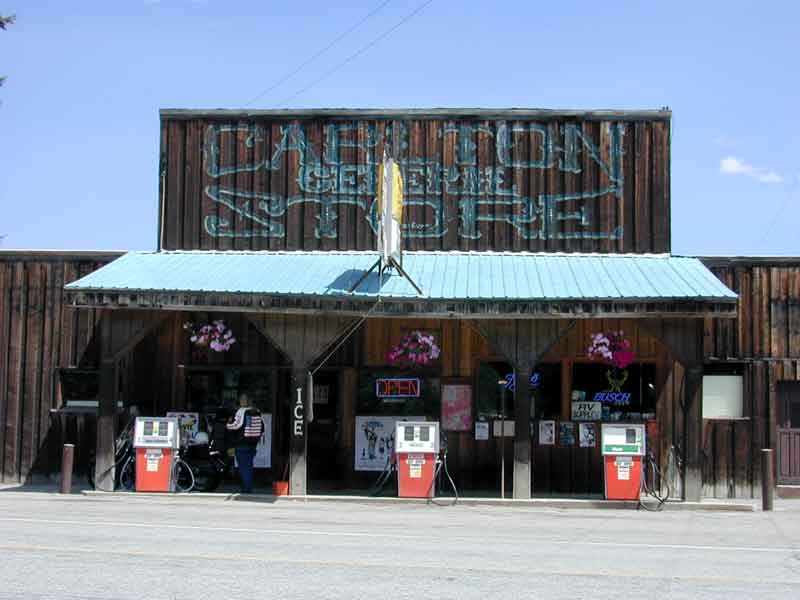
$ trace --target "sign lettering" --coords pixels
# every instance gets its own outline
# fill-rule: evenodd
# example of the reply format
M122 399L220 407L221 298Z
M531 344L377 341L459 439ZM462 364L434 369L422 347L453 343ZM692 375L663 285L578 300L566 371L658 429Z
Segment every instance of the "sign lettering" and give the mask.
M297 399L294 406L293 413L294 418L293 423L293 435L298 436L303 436L304 416L304 410L302 394L302 388L297 388Z
M390 379L376 379L376 398L404 398L419 397L421 388L420 379L414 378L394 378Z
M223 123L207 127L203 149L203 166L210 183L203 190L208 199L233 211L230 217L220 216L215 208L204 215L204 230L213 237L242 238L286 238L285 225L278 220L294 205L319 204L315 233L316 238L337 238L340 207L356 206L373 232L378 233L379 221L375 199L381 145L392 145L400 149L398 158L405 180L405 204L409 210L401 235L412 238L443 238L453 226L461 239L480 239L479 222L509 224L522 239L573 239L614 240L623 238L623 226L601 229L592 221L603 203L613 203L624 199L623 146L625 123L602 123L600 137L592 136L578 124L526 123L502 120L485 124L457 124L449 120L430 134L455 151L453 160L446 162L441 154L410 156L412 136L419 134L405 123L380 127L375 123L325 123L320 141L311 139L302 123L287 123L271 133L260 124ZM532 172L553 171L577 175L589 167L598 169L602 176L596 185L576 191L558 190L526 193L515 184L519 170L524 178L534 177ZM282 180L278 172L289 173L289 186L282 191L244 189L233 183L236 174L270 173L273 180ZM479 144L486 144L489 154L488 165L479 160ZM458 198L456 203L445 203L444 197Z

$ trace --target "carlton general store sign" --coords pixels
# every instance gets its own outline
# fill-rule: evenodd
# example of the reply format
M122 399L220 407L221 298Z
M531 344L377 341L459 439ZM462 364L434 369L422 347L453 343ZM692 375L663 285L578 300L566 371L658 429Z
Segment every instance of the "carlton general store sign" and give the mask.
M316 238L336 238L339 206L355 206L374 233L378 229L378 217L374 201L377 169L385 144L396 149L404 176L407 213L403 236L414 238L441 238L454 226L460 238L479 239L479 221L508 223L523 239L622 239L623 229L620 223L603 230L593 217L600 202L612 202L624 198L623 143L627 125L617 122L603 122L594 127L595 138L579 124L502 121L460 124L450 121L409 125L403 121L331 122L322 124L286 123L272 127L268 124L214 124L207 126L203 145L204 193L208 199L231 210L244 225L235 227L216 211L208 210L203 213L203 228L212 237L279 238L287 236L282 218L290 206L307 203L320 205L315 232ZM518 182L567 174L580 174L588 168L598 173L588 188L581 184L570 191L561 185L525 185L525 194ZM258 191L258 185L243 185L244 174L262 174L265 191ZM455 203L444 203L444 195L459 199Z

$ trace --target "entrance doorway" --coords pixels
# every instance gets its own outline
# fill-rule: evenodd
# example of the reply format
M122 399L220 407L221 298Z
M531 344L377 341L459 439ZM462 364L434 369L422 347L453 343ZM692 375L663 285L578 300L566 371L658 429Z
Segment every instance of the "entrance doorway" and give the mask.
M800 382L778 382L778 406L777 415L778 419L777 436L777 483L785 485L800 485Z
M339 408L339 372L332 370L321 369L314 375L313 418L308 427L308 482L312 492L327 491L341 487L338 449L341 432L341 418Z

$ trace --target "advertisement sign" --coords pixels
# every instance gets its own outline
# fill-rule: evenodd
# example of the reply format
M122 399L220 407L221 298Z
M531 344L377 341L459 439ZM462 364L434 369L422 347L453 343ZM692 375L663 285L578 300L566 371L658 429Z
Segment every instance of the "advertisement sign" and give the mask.
M579 423L579 445L581 448L596 447L596 425L593 423Z
M602 403L598 401L573 401L571 404L571 419L574 421L600 421L602 417Z
M571 422L559 422L559 445L564 446L575 446L575 424Z
M539 445L555 445L555 421L551 420L539 421Z
M475 441L485 441L489 439L489 423L485 421L475 422Z
M256 448L256 454L254 460L254 468L271 468L272 427L272 414L268 413L262 413L263 429L262 435Z
M399 421L425 421L425 417L417 416L356 416L355 429L355 448L354 467L356 471L382 471L386 468L388 460L394 449L395 423Z
M199 430L199 413L195 412L168 412L165 416L172 418L177 418L179 424L181 445L186 445L189 441L194 439Z
M472 424L472 386L468 384L443 384L441 388L441 426L443 430L450 431L470 431Z

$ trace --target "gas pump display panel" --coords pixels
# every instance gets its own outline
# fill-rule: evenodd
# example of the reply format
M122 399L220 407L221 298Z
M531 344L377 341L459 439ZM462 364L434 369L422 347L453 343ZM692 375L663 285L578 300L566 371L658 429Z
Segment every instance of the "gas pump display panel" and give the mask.
M438 454L439 450L439 422L409 421L396 423L395 444L395 451L398 453L427 453Z
M135 424L134 439L134 447L141 448L178 448L180 439L177 418L145 417L138 417Z
M645 426L642 424L620 424L618 425L602 424L602 455L625 455L644 456L645 452Z

